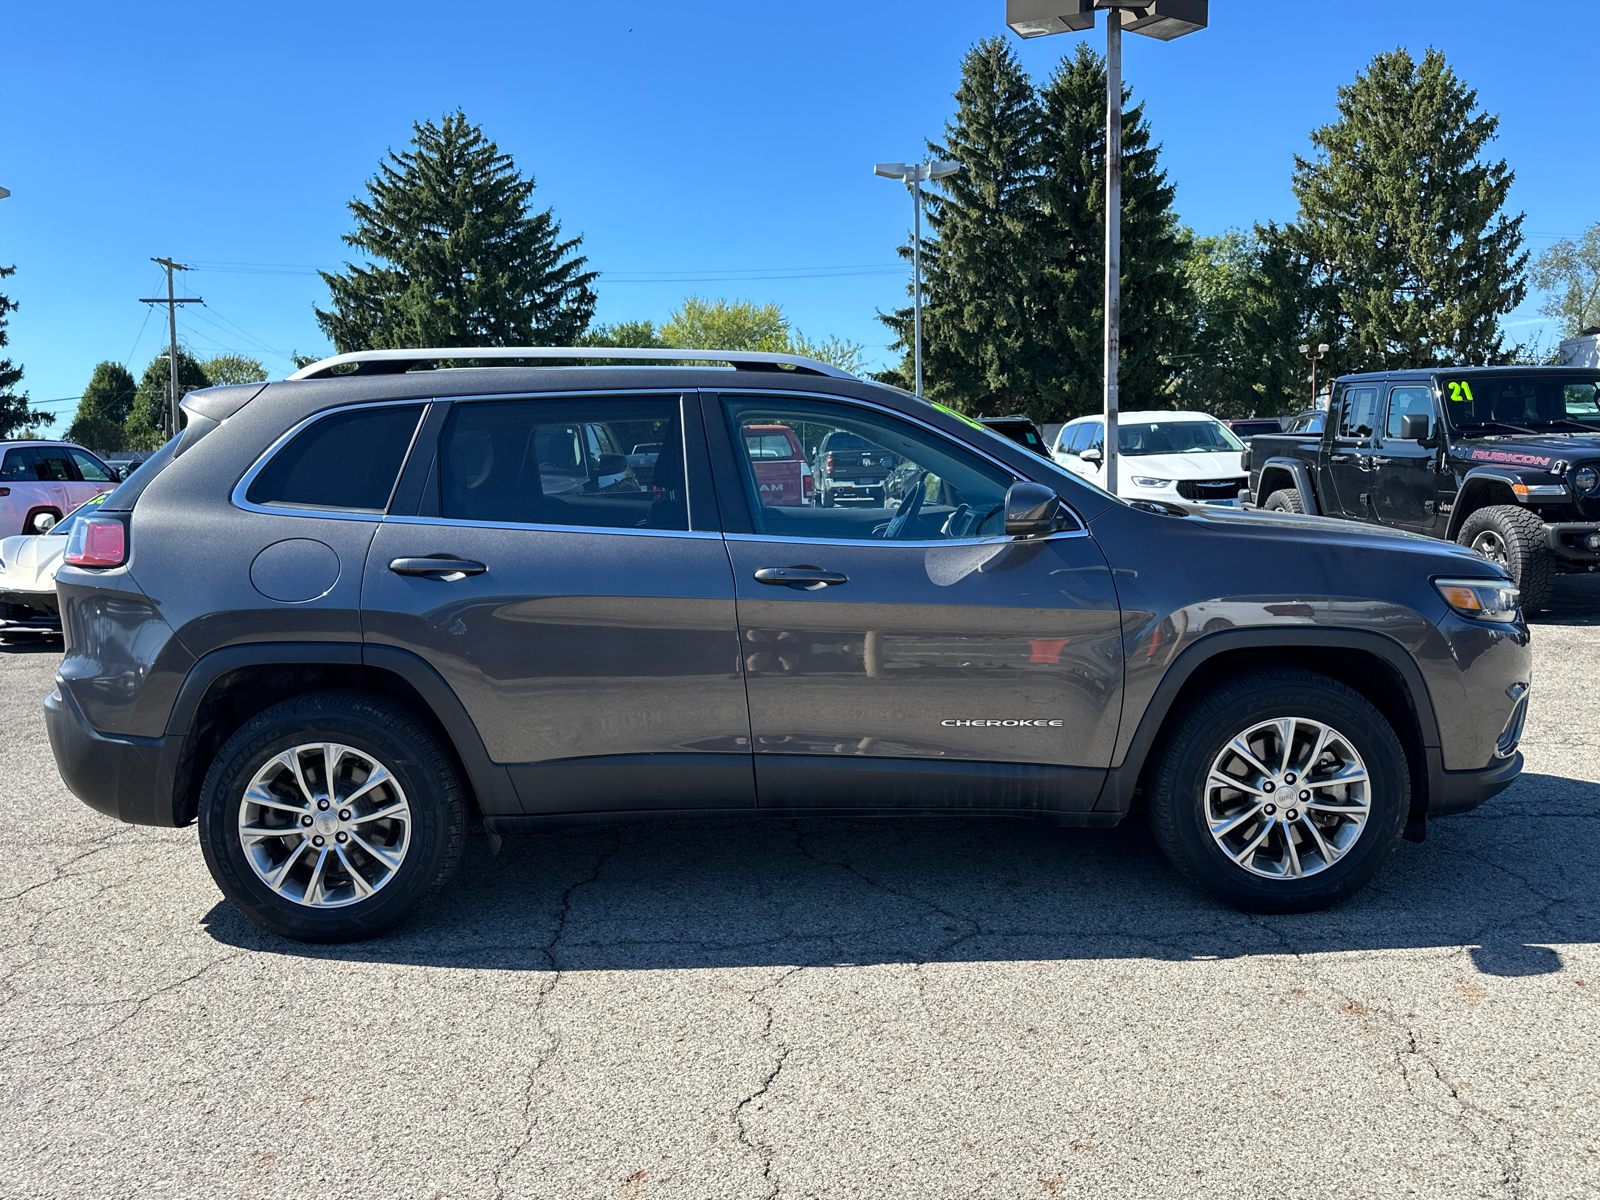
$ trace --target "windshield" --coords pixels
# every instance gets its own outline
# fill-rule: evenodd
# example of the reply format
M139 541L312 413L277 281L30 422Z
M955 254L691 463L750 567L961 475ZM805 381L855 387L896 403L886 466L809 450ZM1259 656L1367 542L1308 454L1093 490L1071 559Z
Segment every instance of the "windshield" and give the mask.
M1134 422L1118 423L1120 453L1125 456L1195 453L1213 453L1243 450L1243 443L1219 421L1178 421L1174 422Z
M98 509L110 493L104 493L91 498L75 509L49 530L46 536L63 536L69 534L75 526Z
M1600 427L1600 373L1587 377L1566 370L1544 375L1533 373L1497 376L1483 374L1440 378L1440 390L1451 424L1462 431L1514 432L1529 429L1582 431Z

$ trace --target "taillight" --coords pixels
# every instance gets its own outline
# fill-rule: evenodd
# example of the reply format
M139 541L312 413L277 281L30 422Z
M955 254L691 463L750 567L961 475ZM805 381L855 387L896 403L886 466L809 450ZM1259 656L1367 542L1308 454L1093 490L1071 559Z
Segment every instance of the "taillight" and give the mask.
M70 536L64 558L67 563L76 566L104 568L120 566L126 561L127 543L125 525L118 520L98 517L79 520Z
M833 470L833 453L828 453L824 459L824 468L825 472L831 474Z

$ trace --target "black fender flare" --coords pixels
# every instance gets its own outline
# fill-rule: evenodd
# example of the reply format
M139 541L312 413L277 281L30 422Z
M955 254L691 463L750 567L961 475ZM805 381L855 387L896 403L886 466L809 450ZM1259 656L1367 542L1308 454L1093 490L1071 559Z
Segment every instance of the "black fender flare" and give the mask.
M1503 503L1518 504L1515 494L1511 489L1513 484L1522 480L1522 474L1514 469L1502 467L1474 467L1464 475L1453 501L1446 536L1447 540L1455 540L1466 517L1478 509L1489 505L1471 503L1481 492L1503 490L1506 494Z
M1276 470L1286 471L1300 495L1304 513L1312 515L1321 515L1321 509L1316 496L1313 478L1307 464L1301 460L1290 457L1280 456L1267 459L1262 465L1256 500L1258 506L1263 505L1273 490L1265 487L1269 472Z
M166 726L166 740L173 756L168 780L176 776L177 754L191 732L200 703L211 685L224 673L246 666L312 664L368 666L393 672L413 687L449 738L483 812L498 814L521 814L522 806L506 769L491 760L476 727L456 693L431 665L411 652L394 647L347 642L260 642L224 647L204 655L190 669L180 687Z
M1202 666L1224 654L1242 650L1297 648L1359 650L1374 653L1397 671L1417 719L1426 770L1424 778L1413 780L1414 788L1427 788L1430 796L1436 788L1435 774L1442 769L1438 720L1423 674L1406 648L1392 639L1370 631L1315 627L1222 630L1203 637L1184 650L1169 667L1144 710L1120 765L1112 766L1095 807L1097 811L1127 812L1144 766L1182 688Z

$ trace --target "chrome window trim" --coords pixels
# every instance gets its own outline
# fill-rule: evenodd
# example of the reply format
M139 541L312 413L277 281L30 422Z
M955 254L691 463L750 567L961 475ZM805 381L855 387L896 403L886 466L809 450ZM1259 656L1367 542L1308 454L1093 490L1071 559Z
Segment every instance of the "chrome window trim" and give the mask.
M473 520L415 516L383 516L382 523L393 525L433 526L454 528L499 529L541 533L595 534L661 537L685 539L722 540L724 535L717 531L679 530L662 530L623 526L593 526L559 525Z
M1037 538L1019 538L1007 535L996 535L977 538L924 539L919 540L871 538L848 539L842 538L810 538L779 535L740 534L731 533L722 535L727 541L851 547L864 545L915 548L930 548L960 546L1000 545L1018 543L1032 543L1090 536L1085 528L1065 530Z
M361 402L320 410L304 418L272 443L246 471L230 493L230 503L244 511L270 515L311 517L377 523L383 519L393 501L396 489L415 446L418 433L424 422L429 404L435 401L430 397L417 397L400 400ZM387 500L382 510L359 510L308 508L257 504L246 499L250 486L265 467L288 442L311 425L323 419L349 411L418 405L421 410Z

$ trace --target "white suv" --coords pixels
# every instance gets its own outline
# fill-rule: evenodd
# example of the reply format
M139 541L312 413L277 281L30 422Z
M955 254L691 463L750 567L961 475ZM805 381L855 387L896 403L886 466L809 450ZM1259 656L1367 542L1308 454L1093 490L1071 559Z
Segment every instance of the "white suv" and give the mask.
M90 452L71 443L36 441L0 442L0 532L0 537L41 533L95 495L113 490L118 484L118 473Z
M1247 485L1240 457L1244 444L1221 422L1205 413L1174 411L1123 412L1118 416L1119 454L1116 492L1124 498L1238 505L1239 491ZM1104 486L1104 423L1100 416L1087 416L1064 425L1051 448L1051 457L1066 469Z

